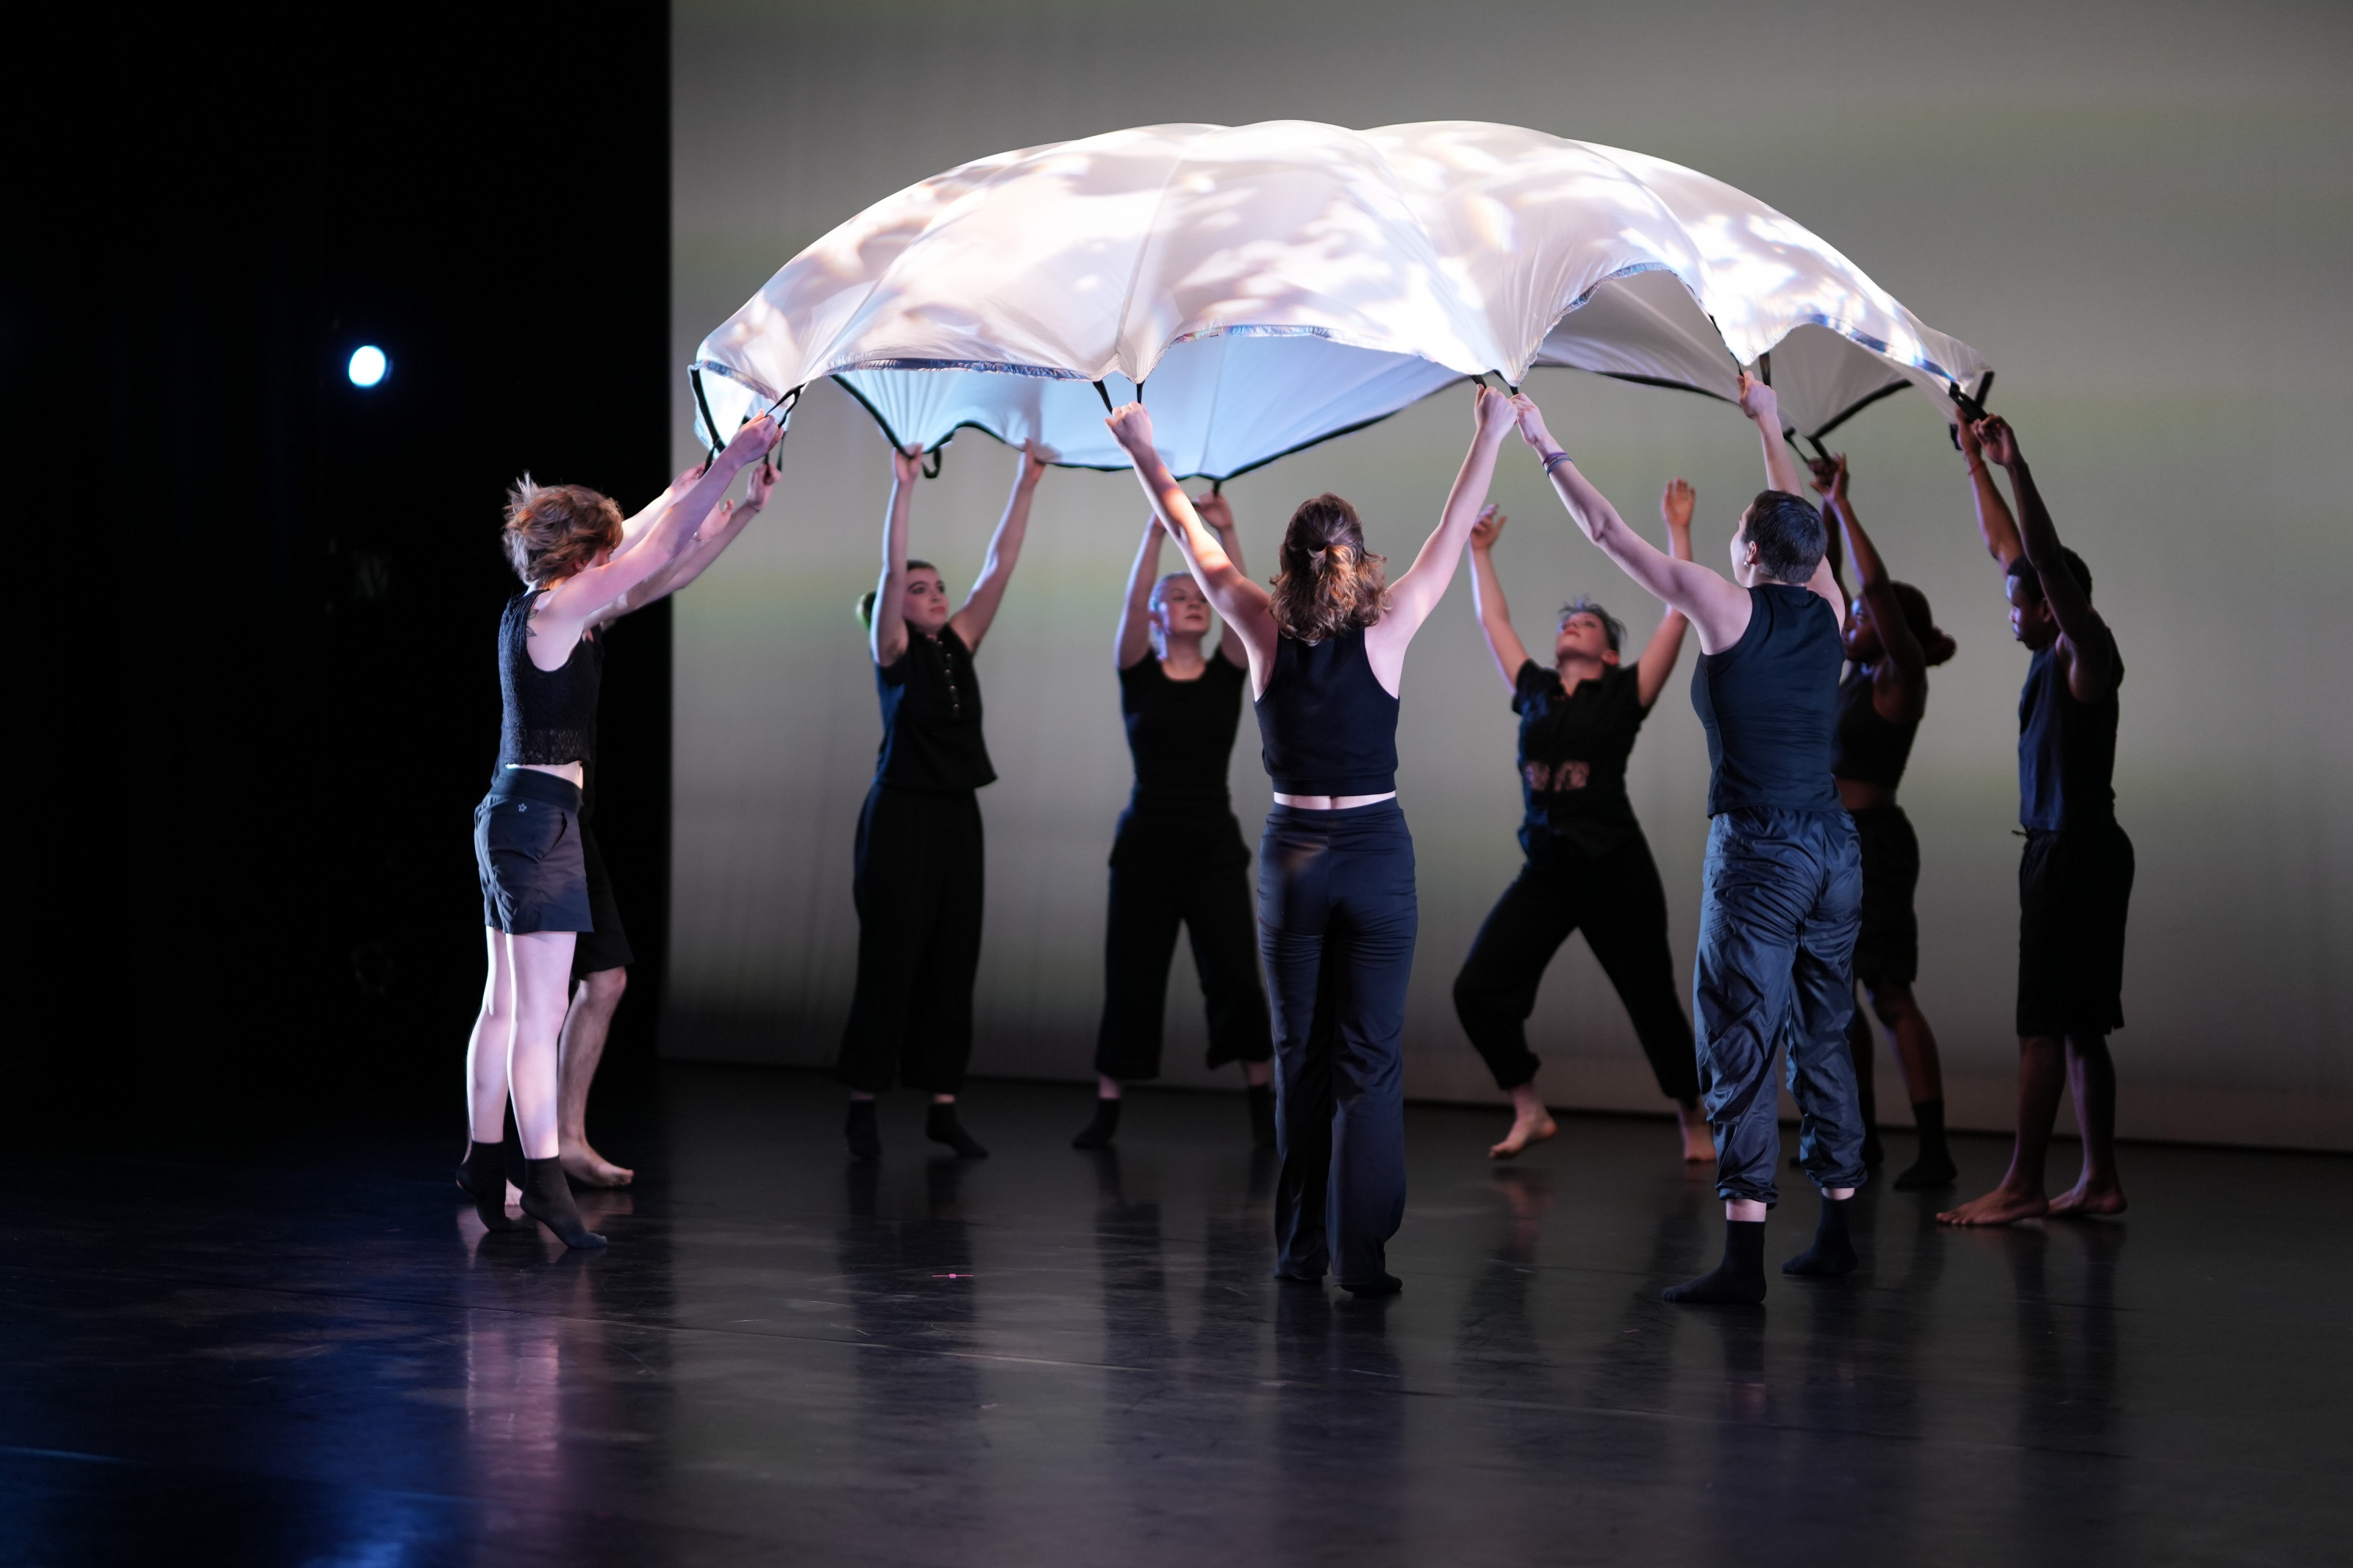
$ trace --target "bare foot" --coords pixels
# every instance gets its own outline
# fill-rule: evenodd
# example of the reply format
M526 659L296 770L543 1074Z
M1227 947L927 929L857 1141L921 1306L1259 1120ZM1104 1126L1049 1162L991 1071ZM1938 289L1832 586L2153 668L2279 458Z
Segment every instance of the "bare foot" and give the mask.
M1688 1163L1715 1163L1717 1158L1712 1130L1697 1105L1686 1106L1678 1103L1677 1119L1683 1146L1683 1160Z
M634 1179L634 1170L616 1165L594 1151L585 1141L563 1146L560 1155L563 1172L569 1182L577 1186L592 1188L627 1187Z
M1532 1114L1525 1113L1515 1116L1512 1130L1505 1139L1491 1147L1490 1157L1494 1160L1508 1160L1514 1158L1530 1144L1548 1140L1557 1132L1556 1123L1547 1111L1539 1108Z
M2112 1179L2094 1184L2086 1180L2079 1181L2076 1186L2048 1203L2047 1213L2052 1217L2085 1217L2125 1213L2127 1206L2126 1196L2119 1184Z
M2018 1191L2005 1185L1955 1209L1939 1213L1936 1217L1940 1224L1967 1226L2000 1226L2044 1216L2052 1207L2039 1191Z

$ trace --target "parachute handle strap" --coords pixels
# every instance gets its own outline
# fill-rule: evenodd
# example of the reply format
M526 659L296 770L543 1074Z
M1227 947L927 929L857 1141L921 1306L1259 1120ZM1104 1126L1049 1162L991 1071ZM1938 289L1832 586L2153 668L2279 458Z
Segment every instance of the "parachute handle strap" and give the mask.
M690 367L690 378L697 408L702 419L703 428L711 440L702 471L705 473L722 448L718 437L715 421L711 412L704 391L700 367Z
M926 480L938 478L943 467L945 440L926 455L930 460L921 470Z
M1964 391L1957 381L1948 378L1947 395L1962 418L1973 424L1986 416L1985 402L1989 396L1995 375L1989 369L1985 374L1974 397ZM1957 426L1948 426L1948 437L1957 450L1962 449Z

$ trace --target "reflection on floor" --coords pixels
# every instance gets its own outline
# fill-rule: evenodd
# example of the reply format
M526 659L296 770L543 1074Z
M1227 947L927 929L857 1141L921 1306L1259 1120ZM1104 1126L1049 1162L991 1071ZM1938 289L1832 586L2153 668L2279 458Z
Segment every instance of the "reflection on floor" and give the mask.
M639 1125L614 1117L607 1151L645 1173L632 1194L585 1201L611 1251L568 1257L544 1237L484 1238L448 1182L458 1142L432 1131L294 1155L263 1168L13 1165L6 1173L0 1558L28 1563L1206 1564L1288 1563L2316 1562L2334 1559L2353 1520L2349 1270L2333 1210L2353 1164L2339 1157L2128 1149L2129 1217L1957 1235L1933 1226L1937 1196L1866 1188L1858 1222L1865 1270L1841 1284L1776 1282L1764 1310L1670 1310L1658 1289L1711 1261L1718 1235L1707 1177L1680 1165L1671 1122L1578 1117L1515 1167L1488 1164L1497 1112L1411 1110L1411 1206L1391 1258L1407 1294L1376 1304L1270 1282L1269 1161L1251 1154L1240 1096L1137 1095L1113 1155L1071 1152L1085 1089L976 1085L965 1118L997 1155L971 1166L933 1157L912 1096L886 1104L884 1163L855 1169L841 1157L836 1091L814 1075L675 1068ZM1772 1226L1771 1258L1802 1247L1813 1201L1800 1189ZM2003 1147L1961 1139L1966 1182L1990 1182Z

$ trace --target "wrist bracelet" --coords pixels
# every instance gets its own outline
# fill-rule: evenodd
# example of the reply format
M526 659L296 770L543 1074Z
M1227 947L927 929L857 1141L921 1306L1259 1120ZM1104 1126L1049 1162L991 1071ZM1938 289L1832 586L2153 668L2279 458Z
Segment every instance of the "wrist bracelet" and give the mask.
M1566 450L1557 450L1545 458L1543 468L1548 476L1557 465L1574 460Z

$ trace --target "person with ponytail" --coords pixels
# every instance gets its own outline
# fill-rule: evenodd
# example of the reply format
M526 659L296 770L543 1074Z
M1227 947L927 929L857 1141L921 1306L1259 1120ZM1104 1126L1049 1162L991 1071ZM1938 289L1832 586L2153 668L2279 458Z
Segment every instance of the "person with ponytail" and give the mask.
M1135 783L1113 845L1105 957L1105 996L1095 1056L1099 1091L1093 1119L1071 1142L1080 1149L1109 1148L1117 1130L1124 1084L1159 1076L1168 975L1179 925L1187 929L1207 1012L1208 1068L1242 1063L1254 1144L1274 1143L1271 1041L1247 874L1250 855L1231 808L1226 779L1240 716L1247 658L1240 639L1229 630L1213 656L1201 648L1213 617L1208 601L1188 573L1157 575L1165 525L1149 516L1131 574L1115 646L1115 663ZM1213 490L1192 503L1240 571L1240 545L1229 503Z
M1811 462L1813 487L1824 499L1828 518L1842 533L1860 584L1842 624L1841 641L1851 668L1840 684L1832 769L1841 798L1857 828L1863 881L1859 928L1852 969L1888 1035L1906 1082L1920 1144L1918 1158L1893 1184L1901 1190L1948 1186L1957 1175L1946 1139L1940 1063L1935 1036L1912 991L1918 966L1918 928L1913 900L1921 864L1917 838L1895 795L1928 696L1926 669L1951 658L1957 645L1936 626L1926 595L1911 584L1894 582L1850 502L1848 459L1841 455ZM1864 1130L1863 1163L1873 1169L1883 1162L1874 1108L1873 1047L1869 1021L1857 1007L1848 1030Z
M1272 1005L1279 1169L1275 1209L1278 1279L1310 1285L1335 1271L1341 1287L1357 1296L1395 1294L1402 1284L1387 1268L1386 1245L1401 1222L1405 1194L1401 1037L1418 923L1413 844L1396 795L1396 732L1404 655L1447 588L1482 509L1514 412L1508 399L1482 385L1474 390L1475 437L1439 521L1407 573L1391 584L1350 503L1329 493L1303 501L1287 524L1271 591L1250 581L1157 454L1149 414L1139 402L1114 410L1107 422L1202 591L1245 648L1273 802L1260 850L1259 930Z
M1028 445L983 567L962 607L951 612L944 577L934 565L908 555L913 491L923 473L920 451L894 449L879 585L858 602L867 629L883 721L876 773L860 812L854 842L853 899L859 920L857 974L836 1075L850 1092L844 1134L853 1159L869 1163L881 1157L874 1097L899 1083L931 1094L925 1135L965 1158L986 1158L988 1152L961 1124L955 1104L968 1065L984 905L985 841L976 792L997 778L983 737L981 694L973 661L1002 601L1023 545L1035 491L1050 460L1044 448Z

